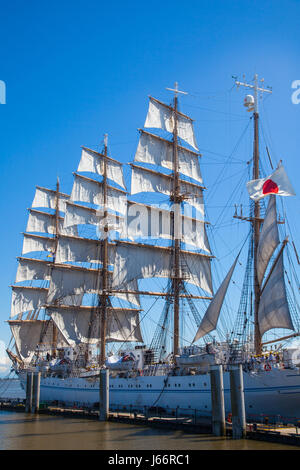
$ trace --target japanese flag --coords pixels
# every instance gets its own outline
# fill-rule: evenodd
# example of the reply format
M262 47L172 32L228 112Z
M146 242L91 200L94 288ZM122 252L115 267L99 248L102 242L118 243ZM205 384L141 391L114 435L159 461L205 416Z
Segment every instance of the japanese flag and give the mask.
M280 165L271 175L265 178L261 179L252 180L247 183L247 188L251 199L256 201L271 194L274 194L282 196L291 196L296 195L291 184L282 165Z

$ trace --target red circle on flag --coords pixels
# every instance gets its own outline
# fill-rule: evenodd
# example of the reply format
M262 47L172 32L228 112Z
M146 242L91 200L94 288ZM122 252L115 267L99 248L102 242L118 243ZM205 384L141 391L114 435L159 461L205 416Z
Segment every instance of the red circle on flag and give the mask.
M263 194L276 193L278 193L278 186L273 180L269 179L265 181L262 188Z

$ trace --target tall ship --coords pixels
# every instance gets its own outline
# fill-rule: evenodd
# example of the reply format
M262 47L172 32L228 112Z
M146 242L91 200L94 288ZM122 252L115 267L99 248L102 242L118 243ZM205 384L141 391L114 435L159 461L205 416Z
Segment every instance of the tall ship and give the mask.
M300 348L289 346L288 340L300 334L297 297L300 288L295 268L293 273L298 292L291 291L292 283L284 264L284 256L290 244L299 265L295 243L287 238L280 242L278 226L284 221L277 214L277 200L294 193L282 165L264 178L260 168L258 94L266 92L256 75L253 84L235 83L253 89L253 95L247 95L245 105L252 114L254 139L251 177L247 185L250 201L248 214L236 208L234 218L248 222L250 229L241 250L248 248L241 298L233 330L221 341L212 336L222 315L226 294L241 253L235 253L229 272L213 293L212 264L218 263L210 249L204 200L205 189L200 168L200 158L191 118L179 110L178 87L176 83L172 103L168 105L151 96L144 127L139 130L139 140L134 160L130 165L130 193L126 187L122 164L108 154L108 138L105 134L102 152L83 147L70 196L61 192L59 179L54 190L37 186L29 216L12 295L10 324L12 340L7 352L24 388L27 371L41 371L41 401L94 406L99 402L99 376L102 368L109 369L109 393L110 409L143 409L155 406L168 410L178 409L185 413L211 413L210 365L222 363L224 373L225 409L230 412L229 364L242 363L243 369L246 415L263 414L300 417ZM284 337L266 341L266 334L274 329L289 331ZM190 338L182 328L184 318L188 324ZM142 326L149 318L153 328Z

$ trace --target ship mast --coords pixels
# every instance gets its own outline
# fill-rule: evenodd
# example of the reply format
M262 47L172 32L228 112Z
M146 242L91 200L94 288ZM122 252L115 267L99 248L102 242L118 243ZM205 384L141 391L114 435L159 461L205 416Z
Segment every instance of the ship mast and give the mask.
M257 274L257 255L260 232L261 219L260 218L260 202L255 200L254 207L254 216L251 220L253 226L254 270L253 276L254 288L254 345L256 354L260 354L262 350L262 340L259 327L258 316L259 307L261 292ZM259 179L260 174L259 157L259 120L258 97L258 92L265 93L263 92L272 93L271 91L258 86L258 75L255 73L254 80L254 85L235 80L236 86L242 86L253 89L254 93L254 107L253 111L254 127L253 160L253 179ZM259 81L264 82L264 78Z
M179 172L178 157L178 128L177 130L178 122L178 93L187 94L187 93L178 90L178 84L176 81L174 89L167 88L167 90L174 92L174 110L173 108L174 116L173 139L173 192L170 198L174 205L176 211L172 211L172 232L173 236L174 270L172 280L174 299L174 317L173 340L173 352L174 356L178 354L179 346L179 311L180 287L182 280L180 272L180 257L181 247L180 240L177 235L178 231L176 225L180 219L180 209L182 200L182 196L180 193Z
M105 224L104 228L103 241L102 246L103 250L102 263L103 261L102 270L102 293L100 297L101 313L100 329L101 333L100 342L100 367L103 367L105 362L106 333L107 327L107 305L108 295L107 291L108 287L108 272L107 268L108 264L108 227L107 218L108 214L107 207L107 169L108 137L105 133L104 140L103 177L103 196L104 218Z
M55 257L57 250L58 243L59 237L59 192L60 186L59 177L57 177L56 187L55 206L55 241L54 256L53 260L55 263ZM58 330L54 322L52 322L53 324L53 335L52 352L52 356L55 357L56 356L57 342Z

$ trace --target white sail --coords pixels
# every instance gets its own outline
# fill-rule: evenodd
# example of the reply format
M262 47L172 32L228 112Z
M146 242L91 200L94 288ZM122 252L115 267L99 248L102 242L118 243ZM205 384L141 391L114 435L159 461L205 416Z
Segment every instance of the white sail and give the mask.
M131 190L132 195L142 192L159 192L165 194L169 196L172 190L172 180L170 176L164 175L141 167L133 166L132 164Z
M126 291L127 290L129 292L124 293L116 291L113 292L113 296L119 298L120 300L128 302L138 306L140 306L140 300L138 292L138 283L137 279L133 279L133 280L129 282L126 286L123 286L122 290Z
M172 277L172 258L173 254L171 249L154 246L131 243L121 242L117 244L112 284L112 287L118 287L121 289L134 279L151 278L157 277L168 278ZM186 282L194 284L210 293L212 292L211 269L209 256L182 251L182 275Z
M107 326L107 341L110 342L143 342L143 339L140 327L140 311L135 309L109 309L108 315Z
M45 306L47 300L47 296L48 288L41 288L25 286L12 286L11 314L12 318L21 313L28 311L37 309Z
M49 279L50 273L50 267L48 262L46 261L34 259L24 258L19 258L19 263L17 271L16 278L15 282L19 282L31 280L42 280Z
M56 217L55 215L33 209L30 209L29 214L28 221L26 229L26 232L32 232L50 234L56 234ZM72 234L77 235L77 227L68 227L64 228L64 221L63 217L58 217L58 229L59 233L66 234Z
M261 284L266 270L269 262L272 256L280 241L279 237L277 221L276 204L276 196L271 195L269 200L265 218L260 235L257 253L257 274L259 283Z
M94 225L98 227L99 233L99 237L102 238L102 234L104 226L108 226L109 230L114 230L121 231L124 219L121 217L114 214L108 214L105 219L103 211L98 210L72 203L68 202L66 206L66 211L64 221L64 229L72 227L83 224L84 225Z
M103 206L103 184L92 179L75 174L74 184L72 189L71 196L72 201L77 202L84 202L100 206ZM126 192L111 187L107 187L107 208L120 213L123 214L126 212Z
M41 187L37 186L34 199L31 207L41 207L53 209L56 209L56 203L57 195L56 191ZM66 194L58 193L59 202L59 210L65 212L65 202L70 197Z
M67 227L64 226L64 219L60 219L59 222L58 231L59 235L70 235L77 236L78 234L77 226L73 226Z
M269 330L275 328L284 328L293 330L294 329L291 318L287 301L285 284L284 280L283 251L279 257L274 269L270 275L262 292L259 305L258 318L259 327L261 335L262 335Z
M173 235L172 222L172 207L168 210L129 201L128 202L127 223L124 227L121 237L133 240L140 238L155 238L172 239ZM206 232L205 222L200 220L189 217L182 214L177 211L175 205L174 209L175 225L175 237L182 240L185 243L191 245L199 250L203 250L210 253L210 248Z
M98 225L100 218L96 209L91 209L91 208L70 202L66 203L66 211L64 221L64 228L76 225L85 224Z
M22 254L25 254L33 252L43 252L41 251L52 253L54 252L55 244L55 240L52 238L47 237L43 236L35 235L24 233L24 238L23 243Z
M102 257L102 243L100 240L77 237L64 236L60 236L58 242L56 254L56 263L75 262L94 263L96 264L101 263ZM114 245L108 247L108 263L112 265L114 261L115 249Z
M143 192L159 192L170 196L172 192L173 179L172 176L164 175L145 168L134 166L136 165L132 165L131 188L131 195ZM180 191L184 196L184 200L192 206L204 217L204 210L203 193L202 188L194 184L180 180Z
M142 131L135 156L135 161L157 165L173 170L173 143L154 135L144 131ZM180 146L178 146L178 158L179 172L201 183L203 182L200 169L198 154L187 150Z
M56 307L51 308L51 317L54 322L63 335L68 341L72 345L83 343L94 344L98 344L101 336L101 309L88 307L67 309ZM119 342L143 342L139 324L139 310L133 309L127 309L109 308L107 314L107 327L106 342L114 341Z
M78 295L89 292L94 293L98 293L101 286L101 271L96 269L82 268L78 266L64 265L55 265L52 271L47 302L49 305L55 301L59 301L64 304L64 297L69 297L75 294Z
M170 273L170 254L166 251L153 249L153 246L141 245L137 248L137 244L122 244L117 245L112 284L112 287L117 287L123 290L127 284L135 279L158 277L169 277Z
M27 227L26 228L26 232L33 232L42 233L55 234L55 216L47 213L35 210L30 210Z
M207 334L211 331L215 330L217 325L220 313L227 290L234 270L238 259L237 257L225 278L217 291L210 304L203 318L193 341L194 342L201 338Z
M133 240L140 238L163 238L168 239L172 238L172 232L171 215L170 211L134 202L128 201L127 219L125 224L121 233L121 237Z
M182 249L181 254L181 272L180 274L184 280L184 281L192 284L202 289L210 294L213 294L211 271L211 258L206 255L202 255L198 253L183 251Z
M77 238L65 237L61 236L58 241L57 249L56 254L56 263L73 262L80 262L99 263L99 260L101 260L101 242L98 240L91 240L83 238Z
M25 320L21 321L11 321L9 322L19 356L25 363L29 363L33 357L34 353L42 346L43 350L48 347L50 351L53 343L53 323L51 322L39 320ZM68 344L58 331L56 342L58 348L68 346Z
M203 250L207 252L207 253L211 253L209 242L207 235L206 229L205 222L187 217L182 216L182 240L183 242L196 248L199 250Z
M159 128L167 131L172 133L174 130L174 113L172 108L157 100L151 97L149 103L149 107L148 112L144 126L146 128ZM177 129L178 137L183 139L190 145L198 150L195 138L193 128L193 121L187 116L179 112L177 114Z
M107 178L113 181L125 189L125 185L123 175L122 164L110 158L84 147L83 148L81 158L78 168L77 172L91 172L104 176L104 159L106 159L107 165Z

